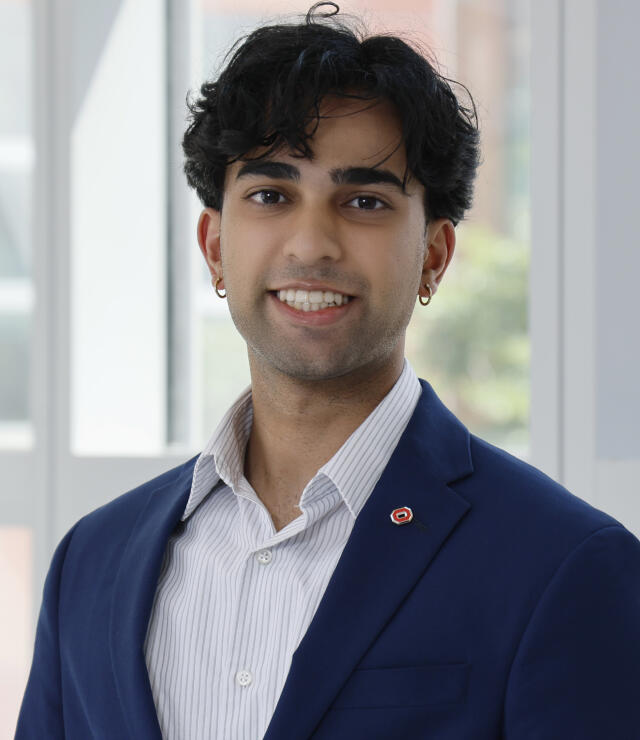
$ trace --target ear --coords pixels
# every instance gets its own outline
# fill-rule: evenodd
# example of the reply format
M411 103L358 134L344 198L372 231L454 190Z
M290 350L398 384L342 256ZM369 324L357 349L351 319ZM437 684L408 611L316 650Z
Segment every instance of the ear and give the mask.
M200 215L197 226L197 236L199 245L202 253L209 268L213 282L222 276L222 264L220 242L221 212L212 208L205 208ZM224 288L222 281L219 284L220 290Z
M427 298L429 293L424 284L429 284L433 296L454 254L456 240L454 224L448 219L439 219L428 224L426 237L427 247L423 265L419 295Z

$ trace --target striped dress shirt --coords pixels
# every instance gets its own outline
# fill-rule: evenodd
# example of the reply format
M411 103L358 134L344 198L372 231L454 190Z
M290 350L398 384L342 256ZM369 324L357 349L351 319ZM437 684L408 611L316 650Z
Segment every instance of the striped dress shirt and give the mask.
M266 732L288 674L292 656L310 624L349 537L355 521L386 466L416 406L422 387L406 359L402 374L389 393L305 487L300 500L301 515L276 533L270 514L244 476L244 455L253 419L251 392L248 388L227 412L195 464L191 492L182 519L167 544L143 649L162 735L168 740L259 740Z

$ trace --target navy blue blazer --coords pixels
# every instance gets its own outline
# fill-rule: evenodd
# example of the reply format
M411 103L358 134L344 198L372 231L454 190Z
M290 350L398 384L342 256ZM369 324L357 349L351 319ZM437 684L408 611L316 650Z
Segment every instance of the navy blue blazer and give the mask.
M422 380L423 391L414 414L378 484L360 514L309 628L294 654L290 670L265 740L382 740L395 739L480 740L629 740L640 737L640 542L616 521L567 492L539 471L475 437L443 406L429 385ZM31 670L18 722L17 739L134 740L159 739L160 734L142 648L165 546L187 503L195 458L116 499L80 520L57 547L46 582ZM414 521L394 525L389 513L404 505L413 509Z

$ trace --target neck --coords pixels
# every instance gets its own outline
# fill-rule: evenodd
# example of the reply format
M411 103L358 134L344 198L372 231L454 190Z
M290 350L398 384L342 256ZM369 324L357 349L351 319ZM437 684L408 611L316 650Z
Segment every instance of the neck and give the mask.
M252 385L253 423L245 458L245 476L272 515L277 528L277 519L283 524L299 515L299 500L305 486L317 472L337 451L391 389L402 372L403 358L401 354L383 367L363 369L350 375L323 381L304 381L289 377L271 368L265 368L258 359L250 354Z

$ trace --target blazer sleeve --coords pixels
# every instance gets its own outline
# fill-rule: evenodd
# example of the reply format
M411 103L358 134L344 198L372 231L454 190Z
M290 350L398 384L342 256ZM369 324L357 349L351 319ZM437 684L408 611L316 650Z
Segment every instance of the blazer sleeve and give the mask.
M587 537L561 564L536 607L521 640L510 672L505 699L504 740L521 740L575 738L583 740L625 740L640 736L640 542L619 524L600 529Z
M56 549L45 582L41 607L37 626L33 660L18 719L15 740L56 740L65 738L61 688L61 670L59 646L58 615L58 605L61 578L65 557L77 523L65 536Z

